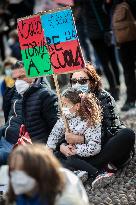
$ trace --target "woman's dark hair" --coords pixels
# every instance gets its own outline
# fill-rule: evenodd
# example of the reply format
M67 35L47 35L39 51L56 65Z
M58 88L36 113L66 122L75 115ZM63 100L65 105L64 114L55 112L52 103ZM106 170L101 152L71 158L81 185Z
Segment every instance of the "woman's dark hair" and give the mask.
M97 73L95 68L94 65L88 62L85 64L85 68L80 71L84 71L87 75L89 79L91 88L91 91L96 92L100 90L102 86L101 78ZM71 84L71 79L73 75L73 72L70 76L70 82Z
M63 175L59 170L61 167L60 163L58 161L53 155L45 146L46 145L38 144L32 144L34 145L19 146L12 151L9 158L9 170L14 170L15 167L11 167L12 163L11 164L12 160L16 160L16 158L19 154L22 158L24 163L23 164L23 169L25 172L36 180L38 184L39 194L40 197L43 202L47 201L49 205L54 205L57 195L62 193L63 190L65 185L65 179ZM15 201L15 195L12 187L10 182L10 185L9 190L7 195L8 201L8 203Z
M83 92L74 88L67 88L62 94L62 96L70 100L74 105L78 103L81 103L80 108L78 112L81 119L86 120L88 123L88 125L94 126L99 123L101 123L102 115L101 116L102 111L98 100L93 93L87 94L83 94Z

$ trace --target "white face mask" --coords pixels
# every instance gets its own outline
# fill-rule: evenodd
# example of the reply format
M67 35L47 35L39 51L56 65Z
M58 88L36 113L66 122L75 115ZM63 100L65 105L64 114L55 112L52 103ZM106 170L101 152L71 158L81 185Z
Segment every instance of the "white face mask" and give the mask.
M7 76L11 76L12 72L11 68L9 67L10 68L6 68L5 71L5 75Z
M29 83L25 82L27 81L21 80L16 80L15 85L17 92L21 95L23 95L25 92L29 87L30 86Z
M62 110L63 114L66 116L72 113L70 111L70 108L67 107L63 107Z
M17 171L12 171L10 172L11 178L11 184L15 194L17 195L24 194L31 191L35 188L37 184L35 179L30 176L27 175L24 171L16 170Z
M76 112L71 113L70 110L73 106L71 107L63 107L62 110L63 114L67 117L65 118L71 119L69 118L75 117L76 113Z
M8 42L9 46L10 46L14 45L15 41L13 38L9 38Z
M72 84L72 88L82 91L83 93L87 93L89 91L89 87L88 83L83 85L82 85L78 83L77 83L73 85Z

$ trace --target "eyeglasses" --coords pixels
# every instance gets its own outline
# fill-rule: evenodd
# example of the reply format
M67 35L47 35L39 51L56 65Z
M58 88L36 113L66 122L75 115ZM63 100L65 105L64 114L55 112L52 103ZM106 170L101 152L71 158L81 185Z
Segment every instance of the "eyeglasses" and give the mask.
M77 78L71 78L71 84L75 84L78 83L82 85L86 84L89 79L83 78L75 79Z

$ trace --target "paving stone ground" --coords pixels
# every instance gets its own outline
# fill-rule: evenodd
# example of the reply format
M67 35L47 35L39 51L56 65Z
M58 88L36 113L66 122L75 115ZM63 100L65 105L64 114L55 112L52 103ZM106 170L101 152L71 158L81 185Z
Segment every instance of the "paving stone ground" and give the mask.
M136 157L135 155L132 161L131 161L129 165L122 170L121 170L117 172L115 180L113 184L111 184L104 188L98 189L97 189L94 191L91 190L91 187L89 183L85 185L86 190L88 194L90 202L90 205L135 205L136 203ZM126 113L121 113L121 117L124 123L129 127L131 127L136 133L136 110L132 110L134 111ZM135 149L136 151L136 146Z

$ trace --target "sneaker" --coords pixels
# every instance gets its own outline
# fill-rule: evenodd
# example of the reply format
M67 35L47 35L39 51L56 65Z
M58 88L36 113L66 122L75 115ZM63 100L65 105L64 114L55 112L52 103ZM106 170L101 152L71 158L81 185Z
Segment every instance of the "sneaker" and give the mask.
M99 174L96 178L92 183L92 189L100 188L104 188L106 186L111 183L113 183L113 182L115 178L115 174L114 173L110 173L106 172L102 174Z
M86 182L88 178L88 173L86 171L76 170L78 171L74 171L74 174L79 177L79 178L84 184L85 180Z
M131 109L135 108L135 102L125 102L125 103L121 109L121 111L127 111Z
M111 163L108 163L104 168L105 172L112 173L116 173L117 171L117 167Z

